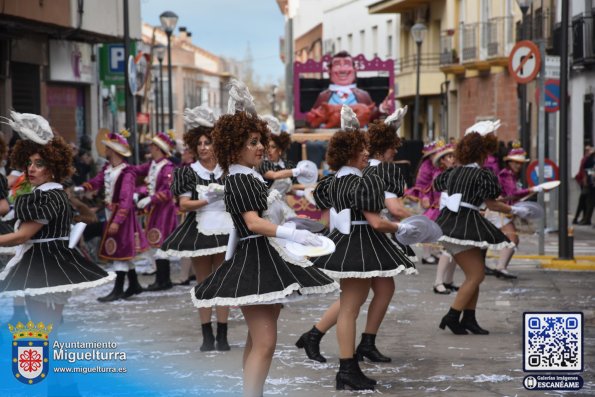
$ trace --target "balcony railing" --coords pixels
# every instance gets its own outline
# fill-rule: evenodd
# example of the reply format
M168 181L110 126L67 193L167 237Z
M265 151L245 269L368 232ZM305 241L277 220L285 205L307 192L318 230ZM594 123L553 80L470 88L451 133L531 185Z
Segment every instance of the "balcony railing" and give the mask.
M479 44L478 37L479 23L465 24L461 23L460 26L461 31L463 40L462 59L461 60L463 63L473 61L477 59L479 55L479 51L478 44Z
M460 62L459 61L454 45L454 31L442 31L440 39L440 65L448 65Z
M411 55L411 56L395 59L395 70L399 73L415 72L417 64L417 55ZM436 71L440 64L440 54L428 54L420 53L420 71Z
M487 54L488 58L500 57L504 57L508 56L508 52L513 42L513 17L497 17L489 20L487 26L488 26L487 33Z

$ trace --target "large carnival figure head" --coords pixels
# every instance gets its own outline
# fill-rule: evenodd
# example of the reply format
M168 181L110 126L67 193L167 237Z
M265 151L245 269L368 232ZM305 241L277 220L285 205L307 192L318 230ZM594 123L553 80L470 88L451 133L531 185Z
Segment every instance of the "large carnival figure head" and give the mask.
M341 51L333 56L328 66L330 79L333 84L344 86L354 84L356 80L356 71L353 59L349 53L345 51Z
M72 148L61 138L54 135L48 121L38 115L22 113L11 111L11 119L5 118L6 122L22 139L17 142L13 149L11 157L11 163L15 168L24 170L27 178L31 185L38 186L48 182L54 182L61 183L74 173Z
M389 162L393 160L398 148L401 146L401 140L398 131L403 119L407 112L407 105L403 108L399 108L392 114L383 121L375 121L370 124L367 132L369 144L369 151L371 156L376 159L385 162Z
M349 166L363 170L368 164L368 160L369 154L366 136L359 128L359 123L355 114L348 106L344 105L341 112L341 129L334 134L330 141L326 156L326 160L332 170L338 171L342 166Z
M252 97L244 83L237 80L232 80L228 105L228 113L220 117L215 123L212 134L215 155L222 169L227 172L231 164L239 164L251 168L258 167L263 159L265 149L268 145L269 133L267 123L257 116Z
M212 162L215 158L212 143L212 131L216 119L211 109L205 106L199 106L192 109L187 108L184 112L184 119L187 130L183 137L184 143L193 154L196 159L204 163Z

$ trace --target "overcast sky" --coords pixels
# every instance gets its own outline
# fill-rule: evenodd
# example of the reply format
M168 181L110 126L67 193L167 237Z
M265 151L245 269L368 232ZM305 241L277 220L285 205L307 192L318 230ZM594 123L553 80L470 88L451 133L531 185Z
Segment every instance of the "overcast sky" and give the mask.
M159 25L159 15L164 11L174 11L179 17L177 27L184 26L192 33L193 43L217 55L231 56L237 59L243 60L249 43L254 61L253 65L255 73L263 83L276 81L284 75L284 66L279 57L279 39L284 33L284 18L279 9L275 0L141 0L141 13L143 21L153 25Z

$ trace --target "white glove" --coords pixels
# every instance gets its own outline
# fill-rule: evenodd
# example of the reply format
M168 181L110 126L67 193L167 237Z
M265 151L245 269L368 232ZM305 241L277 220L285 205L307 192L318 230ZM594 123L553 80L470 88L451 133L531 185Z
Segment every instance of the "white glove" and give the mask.
M513 205L511 208L511 213L514 215L524 219L530 215L530 211L528 208L524 207L520 207Z
M277 226L276 237L288 240L290 240L303 245L314 246L322 246L322 241L318 237L318 236L306 230L298 230L283 226Z
M542 186L538 185L533 187L530 189L533 193L534 192L538 193L544 190Z
M305 190L297 190L294 192L296 196L301 197L305 196Z
M151 202L151 197L145 197L137 202L136 206L140 209L143 209L148 206Z
M398 229L396 233L396 236L406 236L411 239L417 239L420 235L420 230L415 226L411 224L405 223L400 223Z
M297 177L301 175L303 170L299 168L295 168L291 170L292 172L293 177Z
M73 192L76 194L79 194L84 192L85 190L85 188L81 186L76 186L73 188Z
M217 190L212 190L214 191L209 191L205 192L203 196L204 198L209 204L218 201L223 200L224 196L224 192Z

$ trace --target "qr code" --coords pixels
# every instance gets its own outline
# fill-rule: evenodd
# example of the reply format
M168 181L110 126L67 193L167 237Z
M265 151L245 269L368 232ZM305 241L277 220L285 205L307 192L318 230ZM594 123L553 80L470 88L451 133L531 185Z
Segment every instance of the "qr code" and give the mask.
M553 313L524 313L524 371L528 372L535 371L583 371L583 354L582 350L583 340L583 313Z

